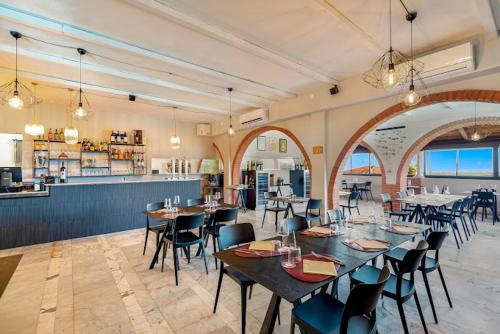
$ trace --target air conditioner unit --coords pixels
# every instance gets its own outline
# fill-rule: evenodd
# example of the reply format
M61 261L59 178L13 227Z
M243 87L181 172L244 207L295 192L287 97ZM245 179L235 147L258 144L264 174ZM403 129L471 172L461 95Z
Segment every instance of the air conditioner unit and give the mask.
M198 136L211 136L211 124L201 123L196 125L197 135Z
M239 119L241 126L248 126L264 122L268 120L268 110L264 109L256 109L256 110L239 115Z

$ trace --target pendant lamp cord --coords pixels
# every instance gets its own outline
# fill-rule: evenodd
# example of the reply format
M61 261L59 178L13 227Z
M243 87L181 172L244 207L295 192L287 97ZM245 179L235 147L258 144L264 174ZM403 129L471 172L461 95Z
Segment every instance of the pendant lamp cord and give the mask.
M414 63L413 44L413 20L411 20L410 23L410 34L411 52L411 83L413 86L414 80Z
M79 71L79 104L83 103L82 102L82 55L83 54L79 53L79 64L80 62Z
M15 91L18 91L18 38L16 38L16 51L15 64L16 72L15 87Z
M390 56L390 63L393 63L393 57L392 38L392 11L391 0L389 0L389 28L390 46L389 52Z
M174 107L174 113L173 111L174 121L174 136L177 137L176 128L176 109L178 108Z

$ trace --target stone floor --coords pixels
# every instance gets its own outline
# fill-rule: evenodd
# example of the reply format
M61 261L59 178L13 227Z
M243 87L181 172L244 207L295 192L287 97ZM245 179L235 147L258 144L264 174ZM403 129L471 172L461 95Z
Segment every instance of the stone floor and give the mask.
M143 229L0 251L0 256L22 253L23 257L0 302L0 333L236 333L240 333L240 296L238 286L229 279L224 280L217 314L212 313L217 277L213 256L210 256L209 276L205 274L201 259L195 259L189 264L181 258L180 285L175 287L171 257L167 259L165 272L161 272L159 268L148 270L149 261L153 253L153 243L149 244L146 256L142 256L144 233ZM440 322L434 325L432 315L421 277L417 274L417 287L430 333L498 333L500 326L500 224L493 226L487 221L479 223L480 231L458 251L451 237L447 239L441 255L443 270L454 305L453 309L449 309L437 274L431 274L430 281ZM248 302L247 333L258 333L271 295L262 287L256 285L252 299ZM403 333L395 303L387 298L378 304L379 333ZM275 233L271 216L266 223L263 230L260 226L262 211L240 213L239 222L254 222L258 238L264 238ZM413 301L404 304L411 333L423 332ZM276 333L289 333L290 304L284 302L281 307L282 325L276 327ZM381 210L378 202L363 202L362 213ZM341 299L345 299L348 293L348 278L341 278Z

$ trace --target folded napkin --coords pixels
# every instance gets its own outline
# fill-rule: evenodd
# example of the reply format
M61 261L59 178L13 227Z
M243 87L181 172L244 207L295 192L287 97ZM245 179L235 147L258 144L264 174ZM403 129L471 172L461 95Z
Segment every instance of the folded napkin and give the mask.
M312 233L323 234L330 235L332 234L332 230L330 228L326 227L315 226L305 231Z
M413 227L403 226L394 225L393 227L392 225L392 229L397 232L410 234L414 234L419 232L419 230L418 229Z
M377 240L371 239L359 239L353 241L362 248L365 249L388 249L388 244Z
M255 241L251 242L249 248L247 248L251 250L262 251L274 251L275 249L275 245L270 241Z
M319 261L303 259L303 273L308 274L318 274L335 276L338 274L337 273L334 262Z

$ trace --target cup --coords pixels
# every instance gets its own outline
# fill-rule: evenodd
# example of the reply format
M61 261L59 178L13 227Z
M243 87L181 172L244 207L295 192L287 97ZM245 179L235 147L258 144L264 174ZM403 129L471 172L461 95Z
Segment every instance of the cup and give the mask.
M330 224L331 233L334 235L336 235L340 233L340 228L338 223L334 223Z

